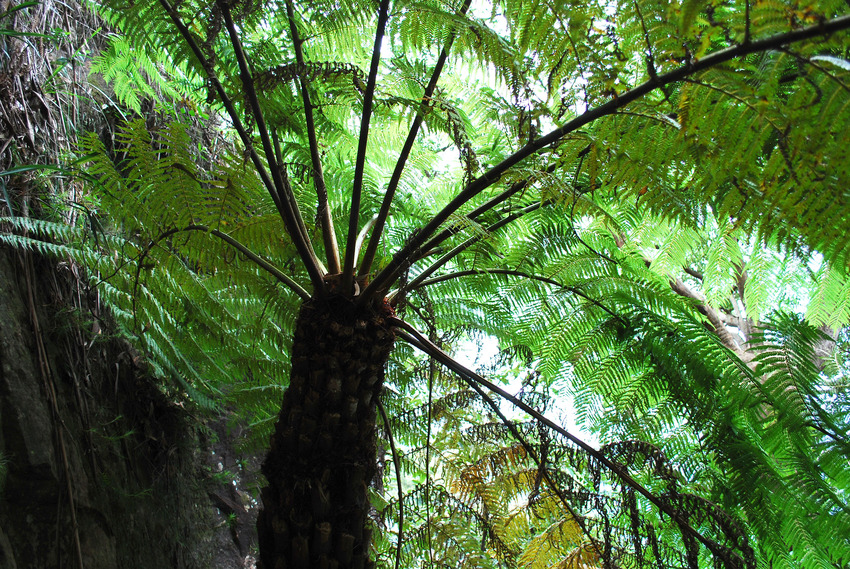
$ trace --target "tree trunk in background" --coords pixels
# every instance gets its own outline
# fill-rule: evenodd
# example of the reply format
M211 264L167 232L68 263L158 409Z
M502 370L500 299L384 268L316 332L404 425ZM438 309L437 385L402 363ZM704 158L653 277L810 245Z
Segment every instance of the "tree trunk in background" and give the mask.
M368 557L372 531L366 526L369 507L367 489L376 472L376 401L382 387L385 365L393 344L393 336L386 324L389 308L381 305L357 311L349 299L333 296L320 300L310 300L303 305L297 321L292 354L292 372L263 472L270 485L262 491L263 508L258 519L260 564L263 569L350 568L368 568L374 565Z

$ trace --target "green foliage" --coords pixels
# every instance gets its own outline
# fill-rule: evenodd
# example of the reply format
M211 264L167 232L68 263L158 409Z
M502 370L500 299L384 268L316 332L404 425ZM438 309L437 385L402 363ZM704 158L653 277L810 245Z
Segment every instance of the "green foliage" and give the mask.
M174 122L155 132L149 132L141 118L119 132L111 154L93 134L81 140L85 178L93 183L94 192L82 205L77 227L25 218L5 219L12 231L0 235L7 244L78 262L89 268L89 278L112 313L121 332L139 344L146 354L155 374L168 381L166 389L185 394L204 407L220 406L220 397L244 398L245 412L249 417L254 408L264 418L276 407L268 399L269 380L251 380L252 375L269 378L284 375L289 363L278 356L282 348L280 338L291 325L294 316L282 301L287 295L264 272L211 232L225 228L233 238L268 256L271 262L284 262L287 257L286 240L267 241L269 228L280 228L280 219L269 212L268 195L258 191L257 180L245 171L239 157L219 154L212 163L205 150L192 141L185 126ZM265 398L253 392L258 389L266 392Z
M79 178L88 188L75 226L6 218L3 242L83 263L123 332L137 342L169 391L204 406L233 405L252 428L251 441L261 445L271 428L289 369L288 343L299 300L309 295L344 294L356 303L374 293L392 302L399 316L450 353L475 340L499 345L499 363L487 370L541 415L559 413L558 402L570 398L570 422L588 430L600 445L591 451L545 425L536 414L509 413L399 343L387 367L385 447L397 449L374 493L381 535L374 545L379 566L516 567L841 567L850 557L846 328L850 320L848 154L850 72L844 3L718 2L711 1L582 3L506 0L488 6L424 1L391 3L384 42L370 68L377 14L370 2L242 3L108 0L96 9L119 31L92 69L111 82L120 102L139 114L147 97L169 112L126 122L108 142L92 135L80 140ZM352 268L335 258L334 243L355 254ZM371 108L369 138L361 138L361 119ZM373 244L375 263L362 261ZM396 191L382 211L388 187Z
M191 85L185 78L185 70L166 60L158 60L134 48L128 38L114 34L109 39L109 46L93 60L90 72L102 75L103 79L110 84L120 104L138 114L142 112L141 104L142 99L157 100L167 105L181 103L190 109L197 107L198 101L194 101L198 85Z

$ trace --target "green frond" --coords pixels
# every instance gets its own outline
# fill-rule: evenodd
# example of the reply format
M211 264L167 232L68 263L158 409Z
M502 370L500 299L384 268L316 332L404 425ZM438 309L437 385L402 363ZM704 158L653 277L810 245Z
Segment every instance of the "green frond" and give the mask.
M806 320L814 325L825 325L837 330L850 320L850 281L847 277L845 270L832 264L824 264L820 269L816 279L817 287L806 310Z

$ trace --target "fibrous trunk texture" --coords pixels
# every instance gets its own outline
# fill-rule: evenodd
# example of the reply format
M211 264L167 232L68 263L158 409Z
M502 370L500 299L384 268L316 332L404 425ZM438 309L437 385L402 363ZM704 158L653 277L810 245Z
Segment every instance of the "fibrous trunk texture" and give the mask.
M293 347L291 376L263 471L269 483L262 493L263 507L258 520L260 562L262 569L340 569L373 567L369 554L371 532L367 523L369 507L367 488L376 473L376 401L382 387L385 366L394 339L386 323L390 308L381 305L357 310L349 300L338 296L305 302L297 320Z

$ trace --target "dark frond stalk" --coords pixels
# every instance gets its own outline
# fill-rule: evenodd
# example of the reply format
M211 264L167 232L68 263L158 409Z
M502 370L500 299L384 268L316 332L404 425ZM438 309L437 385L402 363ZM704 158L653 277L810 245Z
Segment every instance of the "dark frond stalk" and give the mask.
M472 236L465 241L446 253L431 265L424 270L405 287L405 290L412 290L419 287L423 281L424 281L440 268L446 265L449 261L474 244L482 240L484 236L490 234L517 219L550 203L548 202L536 202L506 217L494 224L484 230L484 233Z
M530 183L530 179L524 179L513 183L510 187L501 193L495 196L465 216L470 221L474 221L480 216L508 200L513 196L529 187ZM445 229L423 244L421 248L424 251L429 251L433 249L458 231L457 225ZM556 161L543 171L547 174L551 174L556 171L559 165Z
M421 333L407 323L394 317L389 319L389 323L398 329L405 330L396 332L397 336L409 342L456 373L495 393L546 426L567 439L596 460L625 484L640 494L675 522L684 535L688 535L696 539L718 558L723 558L724 554L716 544L698 532L667 503L640 484L619 466L599 451L595 449L518 398L462 365L430 341Z
M374 228L378 216L376 214L366 223L359 233L356 240L355 247L355 258L358 256L366 237L371 229Z
M374 229L370 238L360 267L359 274L364 275L370 272L392 202L406 164L422 123L431 106L431 101L442 71L447 60L449 52L456 37L454 30L450 35L437 60L428 84L423 93L420 105L400 154L386 190ZM465 0L459 11L460 16L466 15L472 0Z
M561 489L551 477L548 470L528 441L521 434L514 423L507 418L493 399L476 383L464 375L460 375L463 381L478 394L499 418L502 423L508 428L514 438L520 443L527 454L535 464L543 479L557 496L559 500L570 515L596 551L601 559L604 553L600 548L599 544L590 533L581 517L572 507ZM412 344L423 351L428 351L419 344ZM411 337L408 341L416 339Z
M288 199L295 217L296 224L311 252L322 274L327 273L326 269L319 259L314 250L305 224L300 209L297 204L294 191L292 189L287 172L283 164L282 154L279 139L275 130L271 131L278 168L284 192L284 197Z
M395 562L395 569L400 569L401 551L403 540L404 518L404 505L403 503L404 495L401 476L400 462L389 420L380 398L377 398L377 407L382 418L389 441L394 466L397 489L399 514L398 515L398 532Z
M506 269L480 269L478 270L468 270L456 272L425 280L421 282L415 287L405 287L408 292L420 288L458 278L469 276L485 274L492 274L512 276L533 280L545 283L573 293L600 308L614 318L625 324L629 324L624 318L607 307L598 300L594 299L575 287L566 286L553 279L527 273L521 271Z
M286 9L296 60L302 72L299 77L299 83L305 114L305 124L307 132L312 166L312 173L318 200L318 214L321 220L324 243L328 265L328 269L331 274L337 274L341 271L339 253L323 170L318 144L312 105L308 88L308 81L304 72L305 64L302 46L303 41L297 28L292 0L286 0Z
M744 98L725 88L692 78L688 78L683 81L692 84L697 85L716 92L726 97L728 97L745 106L756 115L762 112L757 106L751 103ZM780 138L783 134L783 129L777 122L769 117L764 117L764 119L771 127Z
M644 17L640 8L640 3L636 0L635 0L634 5L635 10L640 22L646 47L645 57L648 75L651 79L657 77L657 71L655 57L653 50L652 44ZM665 91L665 98L668 98L667 93Z
M137 262L137 271L141 269L144 259L155 246L163 240L178 233L192 231L198 231L210 234L226 242L276 279L304 300L310 299L310 294L295 281L269 262L251 250L246 246L228 234L204 225L190 225L182 228L175 228L162 233L145 248L140 255ZM138 272L136 281L138 282Z
M273 200L284 223L287 232L292 239L295 246L316 290L321 290L323 283L322 275L318 265L309 240L301 233L289 207L285 204L261 159L254 148L253 143L232 101L189 30L174 7L166 0L159 0L160 4L169 16L180 34L204 69L207 79L211 82L229 117L243 145L249 153L252 162L260 178Z
M795 58L800 64L809 66L817 70L828 77L844 91L850 92L850 86L829 70L824 66L790 49L782 48L781 51Z
M356 256L358 248L354 246L358 230L361 198L370 120L372 112L375 86L380 59L381 46L388 18L389 0L382 0L379 7L377 27L367 85L364 95L363 109L358 144L358 150L356 159L345 256L342 277L342 290L347 292L352 289L355 270Z
M276 157L277 153L271 142L267 125L254 86L254 81L249 68L247 58L236 30L228 5L222 1L221 7L227 29L240 70L240 76L245 94L260 135L263 148L270 166L271 175L283 208L288 211L288 215L291 216L293 225L297 228L317 266L320 266L306 231L302 216L293 192Z
M304 300L311 298L309 292L302 287L294 280L282 272L276 267L249 249L243 244L224 232L201 225L186 226L183 230L190 231L195 230L200 231L204 231L224 241L236 249L246 257L287 287Z
M597 107L589 110L528 144L471 182L424 226L411 237L405 246L398 251L388 265L379 272L361 296L361 302L367 302L371 296L383 293L416 256L422 246L452 214L481 192L495 183L512 167L578 129L598 119L609 115L655 90L683 80L699 72L746 55L779 48L784 45L838 32L850 28L850 14L806 27L717 51L700 59L692 59L678 68L652 78Z
M430 366L428 381L428 398L427 405L428 409L426 442L425 447L426 458L425 459L425 498L426 520L427 547L430 566L434 565L434 555L432 537L431 495L431 475L430 471L431 449L432 421L433 389L433 382L435 373L435 366Z
M837 445L841 447L842 451L845 455L850 456L850 440L848 440L847 435L840 434L842 430L839 426L834 423L826 411L819 405L813 405L815 413L820 421L826 425L829 429L813 421L806 421L807 425L828 437Z
M570 223L573 235L583 246L597 256L606 260L613 264L617 265L617 261L607 255L598 251L582 239L575 227L574 215L576 206L578 202L575 187L576 182L583 158L579 163L579 166L575 173L573 184L573 188L574 198L571 205L570 212Z

